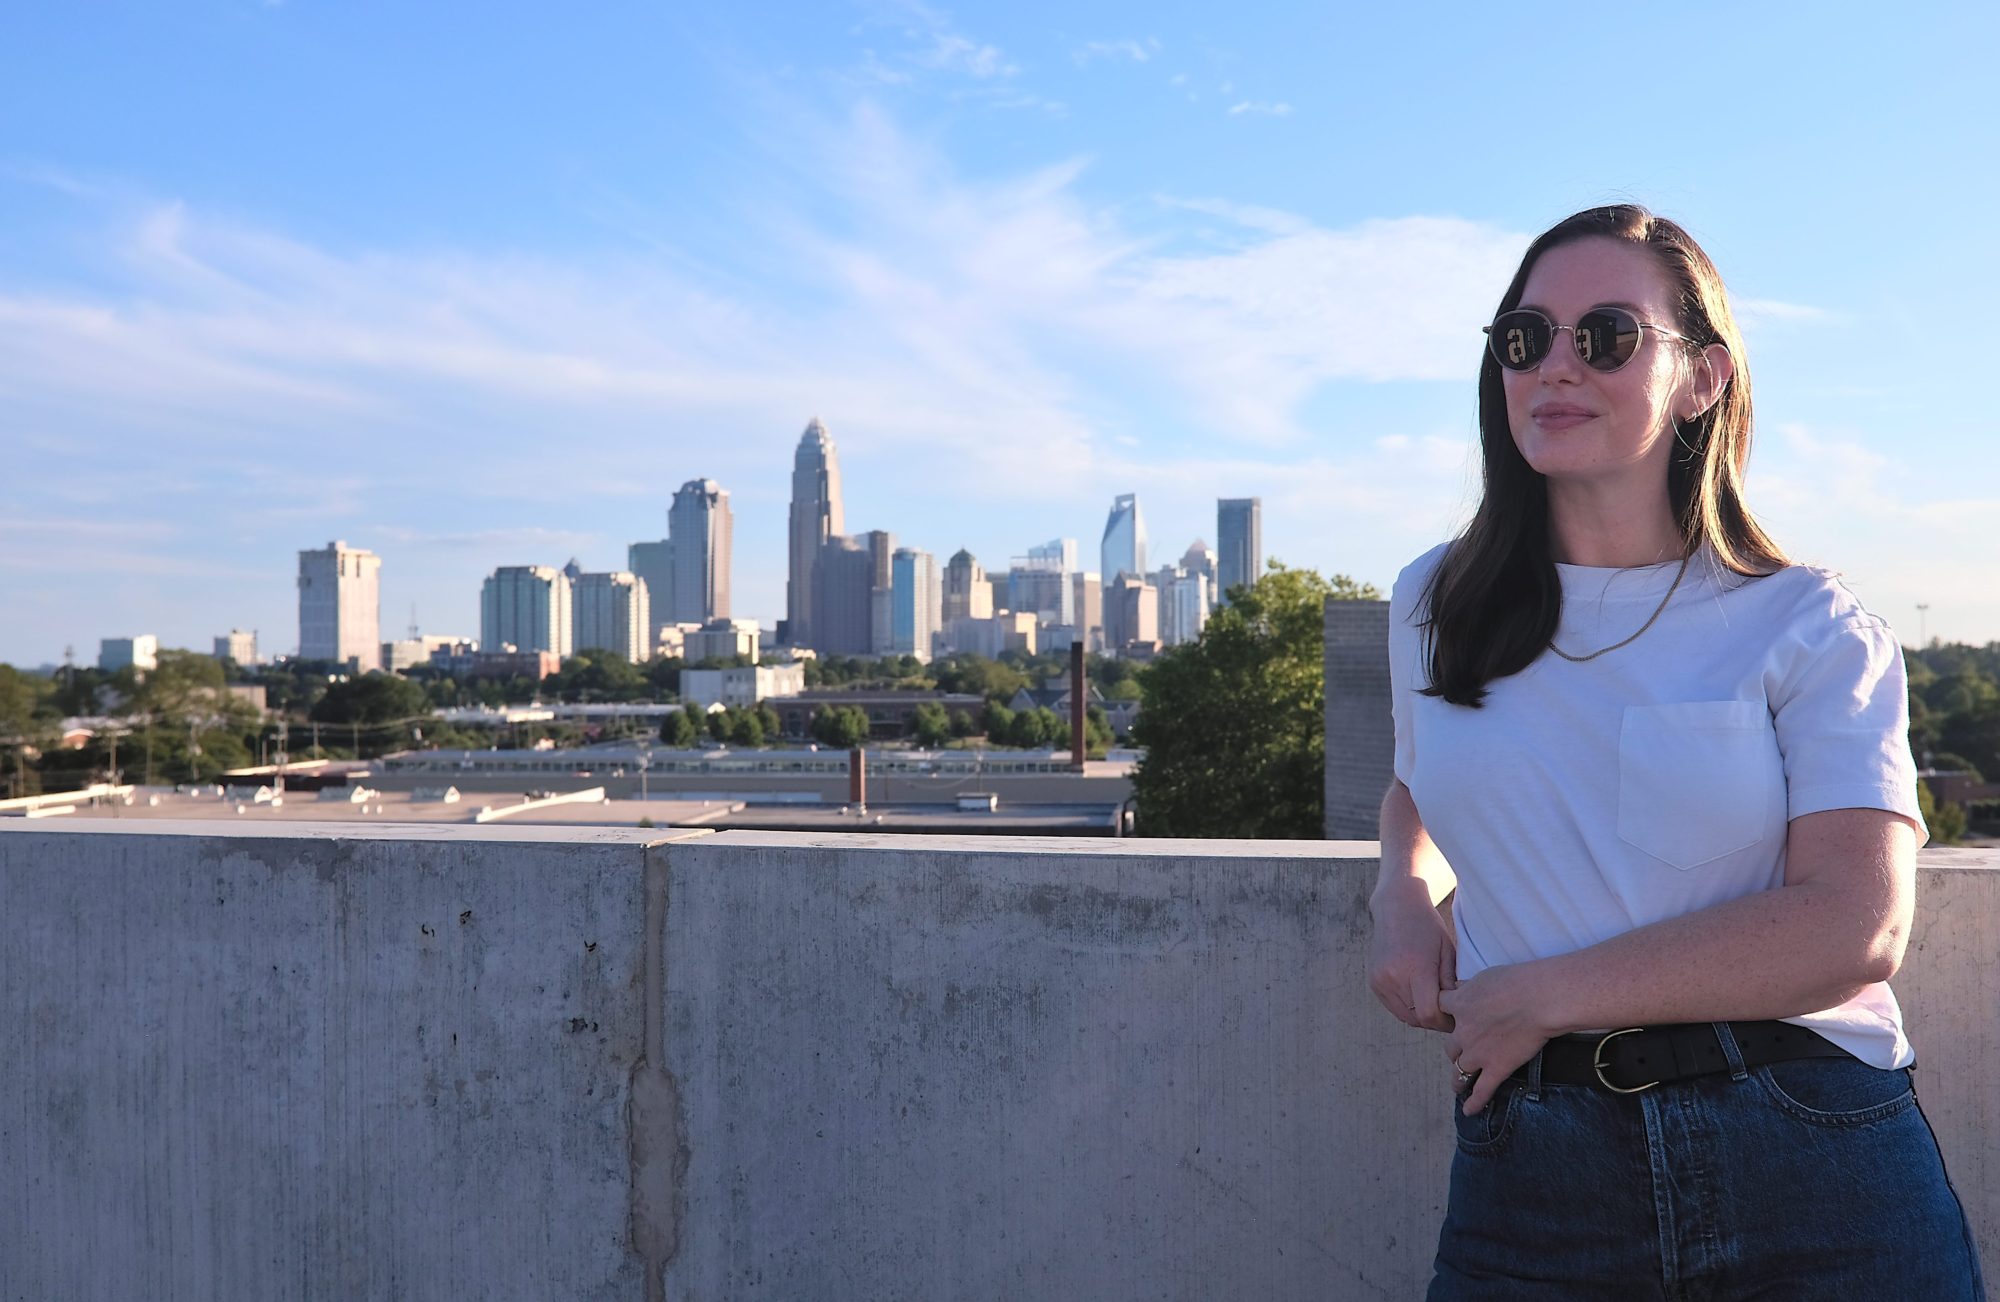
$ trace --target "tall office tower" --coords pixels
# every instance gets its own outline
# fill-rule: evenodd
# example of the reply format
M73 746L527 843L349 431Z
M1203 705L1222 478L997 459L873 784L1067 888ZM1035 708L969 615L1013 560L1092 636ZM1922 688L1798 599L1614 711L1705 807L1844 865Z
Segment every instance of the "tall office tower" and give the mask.
M1147 543L1145 527L1136 493L1116 496L1104 530L1101 547L1101 571L1104 582L1108 584L1120 574L1143 576L1145 572Z
M1078 569L1078 544L1075 539L1057 538L1040 545L1029 547L1025 562L1038 568L1052 569L1064 573L1073 572Z
M1106 651L1117 655L1134 643L1149 644L1158 642L1158 609L1157 590L1144 576L1125 573L1104 586L1104 606Z
M548 566L500 567L484 581L481 602L481 650L490 653L503 652L510 646L520 653L549 652L565 657L573 651L572 585L564 572Z
M581 574L575 581L573 592L573 646L576 650L595 649L608 650L634 663L650 659L655 640L646 583L632 572L619 572Z
M823 543L814 569L813 606L810 625L815 629L813 649L822 655L869 655L872 632L871 596L873 572L871 550L865 539L837 535Z
M870 587L869 602L869 654L876 656L891 654L894 642L893 631L893 557L895 546L893 535L885 531L870 531L861 537L868 550Z
M1026 556L1014 558L1007 577L1007 609L1017 612L1033 613L1041 622L1066 625L1073 623L1073 594L1069 576L1076 568L1076 544L1074 539L1055 539L1043 545L1030 548Z
M1105 649L1103 592L1100 576L1094 573L1081 572L1070 575L1074 621L1079 636L1083 638L1087 650L1101 652Z
M1208 574L1182 571L1167 581L1160 594L1160 617L1159 639L1164 646L1174 646L1198 640L1209 617L1211 592Z
M231 660L241 667L258 664L257 637L255 632L232 629L229 634L214 639L214 658Z
M299 551L299 658L352 663L358 673L380 668L379 556L369 551L350 547L336 539L323 549Z
M675 493L668 515L674 567L672 621L700 623L730 616L731 556L733 517L727 492L711 479L690 480Z
M892 555L893 614L892 651L897 654L912 655L925 663L932 658L934 640L941 627L942 586L940 574L933 554L910 548L899 548Z
M795 453L789 526L789 570L787 584L788 636L793 646L816 647L813 637L813 578L822 545L844 531L840 473L834 444L824 424L815 416L806 428Z
M1261 498L1218 499L1218 538L1219 558L1217 571L1218 601L1226 603L1228 590L1235 586L1255 583L1263 571L1263 556L1261 534Z
M584 572L578 560L573 556L562 569L563 574L569 579L573 587L583 576Z
M659 647L662 629L672 626L674 603L673 548L670 540L634 542L628 546L628 570L644 582L647 592L650 627L648 633L648 658Z
M956 618L990 618L993 613L992 590L984 570L967 550L962 549L949 560L944 572L942 620L947 627Z

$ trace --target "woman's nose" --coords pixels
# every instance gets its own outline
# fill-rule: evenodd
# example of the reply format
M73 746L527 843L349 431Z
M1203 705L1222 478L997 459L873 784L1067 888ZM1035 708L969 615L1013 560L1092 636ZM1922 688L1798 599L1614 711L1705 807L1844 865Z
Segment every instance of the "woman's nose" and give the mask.
M1552 331L1549 347L1538 369L1540 378L1545 382L1572 381L1581 378L1583 364L1576 347L1576 326L1558 326Z

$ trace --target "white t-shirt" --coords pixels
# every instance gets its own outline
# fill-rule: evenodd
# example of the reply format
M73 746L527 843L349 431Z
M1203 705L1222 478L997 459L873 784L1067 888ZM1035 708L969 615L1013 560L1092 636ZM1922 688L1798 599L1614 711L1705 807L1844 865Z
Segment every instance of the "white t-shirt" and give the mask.
M1923 836L1909 744L1905 669L1895 635L1830 572L1802 565L1748 580L1724 570L1704 547L1655 624L1633 643L1583 664L1545 652L1520 673L1490 682L1482 709L1456 706L1418 692L1430 680L1419 602L1446 545L1407 566L1394 585L1389 643L1398 776L1459 882L1454 907L1461 981L1485 968L1574 952L1628 930L1782 884L1788 819L1833 808L1879 808L1912 818ZM1577 656L1614 644L1641 628L1674 581L1679 562L1627 570L1558 565L1564 604L1555 645ZM1795 1018L1874 1066L1899 1068L1915 1059L1889 986L1878 982L1836 1008Z

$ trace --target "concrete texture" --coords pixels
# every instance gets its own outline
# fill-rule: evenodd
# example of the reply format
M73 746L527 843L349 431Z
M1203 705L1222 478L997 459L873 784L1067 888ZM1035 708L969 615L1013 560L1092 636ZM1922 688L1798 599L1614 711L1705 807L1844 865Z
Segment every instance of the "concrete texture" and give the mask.
M506 827L236 828L99 823L1 826L0 1053L0 1298L1414 1298L1427 1278L1452 1140L1439 1042L1381 1013L1361 981L1374 845L896 837ZM2000 1041L2000 852L1926 852L1910 960L1898 983L1923 1060L1918 1084L1990 1263L2000 1262L2000 1167L1992 1148Z
M631 1202L630 1083L643 1041L643 888L647 850L671 833L450 828L259 828L99 823L0 831L0 988L7 1003L0 1078L0 1296L6 1299L553 1298L646 1296L626 1225Z
M1328 839L1372 839L1377 835L1379 804L1394 775L1394 735L1388 660L1389 602L1327 599L1324 610L1325 738L1325 834Z

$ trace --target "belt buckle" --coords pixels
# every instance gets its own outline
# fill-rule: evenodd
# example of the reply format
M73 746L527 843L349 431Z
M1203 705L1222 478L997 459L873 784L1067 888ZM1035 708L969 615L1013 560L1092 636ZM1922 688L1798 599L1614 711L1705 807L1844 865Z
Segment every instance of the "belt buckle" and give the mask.
M1614 1084L1605 1076L1605 1069L1608 1065L1603 1058L1605 1046L1618 1037L1644 1031L1644 1026L1617 1030L1607 1034L1600 1039L1593 1053L1593 1067L1599 1081L1606 1089L1621 1094L1635 1094L1651 1088L1661 1082L1656 1080L1634 1087L1621 1087Z

